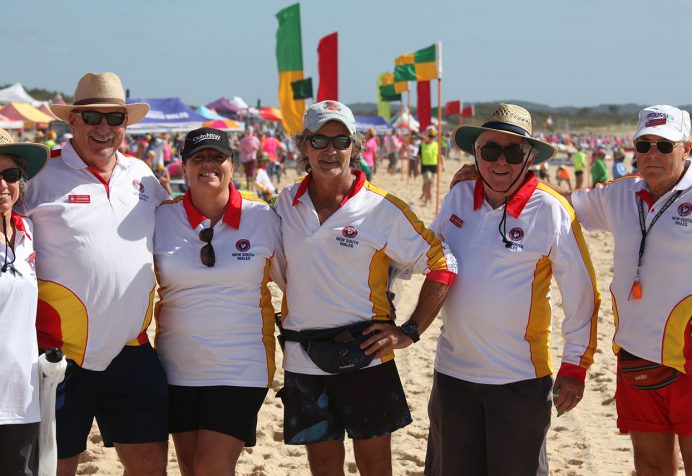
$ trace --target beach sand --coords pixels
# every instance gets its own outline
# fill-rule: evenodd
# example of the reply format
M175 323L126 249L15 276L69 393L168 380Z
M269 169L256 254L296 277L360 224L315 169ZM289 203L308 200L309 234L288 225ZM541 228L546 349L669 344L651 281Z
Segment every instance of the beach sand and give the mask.
M618 433L616 426L615 393L615 359L612 352L613 316L608 288L612 275L613 241L609 234L585 232L602 295L595 362L588 372L584 398L576 409L558 418L554 411L548 438L550 475L633 475L633 457L629 437ZM396 360L414 420L412 424L394 433L392 440L393 471L395 475L423 475L428 429L427 404L432 382L434 354L441 321L437 319L418 343L397 353ZM275 393L282 387L281 352L277 351L277 372L258 419L257 445L244 451L238 462L237 474L260 476L286 475L299 476L310 474L304 447L283 445L282 406ZM103 448L98 429L94 426L77 474L119 475L123 472L113 448ZM421 179L406 181L400 175L388 176L384 168L373 179L374 183L410 204L419 217L428 225L436 215L434 205L422 208L418 199L421 188ZM552 328L551 349L554 369L558 370L562 346L560 327L563 316L559 291L553 282L552 290L554 315ZM398 310L398 322L406 320L416 304L423 276L415 276L409 282L404 280ZM451 160L441 178L441 196L445 195L452 175L460 163ZM358 474L351 445L347 442L345 474ZM180 475L172 442L169 446L168 475ZM295 179L295 171L289 170L281 185L286 185ZM274 303L278 310L280 303L280 292L274 288Z

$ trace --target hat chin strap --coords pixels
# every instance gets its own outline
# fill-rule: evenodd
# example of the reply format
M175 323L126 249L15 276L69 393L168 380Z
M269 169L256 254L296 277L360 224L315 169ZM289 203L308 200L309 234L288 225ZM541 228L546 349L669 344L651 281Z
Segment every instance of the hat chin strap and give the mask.
M523 178L525 176L525 172L528 165L528 159L533 149L533 144L526 157L527 157L523 164L521 172L512 182L506 190L498 190L489 184L489 183L483 176L479 168L476 160L475 164L474 164L479 176L485 185L489 187L492 190L498 193L505 193L509 192L519 179Z

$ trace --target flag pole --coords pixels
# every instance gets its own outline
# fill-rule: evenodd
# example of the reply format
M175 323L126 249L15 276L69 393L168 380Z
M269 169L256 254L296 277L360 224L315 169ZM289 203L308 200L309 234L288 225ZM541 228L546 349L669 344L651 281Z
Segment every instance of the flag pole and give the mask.
M409 89L407 96L407 118L408 116L407 123L407 156L408 160L407 171L408 172L406 180L407 185L408 185L411 173L411 158L409 155L411 152L410 148L411 140L411 92ZM414 176L415 178L415 171Z
M399 159L400 165L401 179L403 182L404 178L404 157L405 157L407 161L407 154L406 150L409 148L407 146L403 156L401 148L399 151ZM399 121L401 125L403 107L403 98L401 98L399 102L400 102L399 115ZM399 136L398 131L396 133L397 139L398 141Z
M438 139L438 150L436 190L436 198L435 215L437 215L439 211L440 195L440 180L442 157L442 146L441 142L442 136L442 107L441 102L442 94L442 90L441 86L442 78L438 76Z

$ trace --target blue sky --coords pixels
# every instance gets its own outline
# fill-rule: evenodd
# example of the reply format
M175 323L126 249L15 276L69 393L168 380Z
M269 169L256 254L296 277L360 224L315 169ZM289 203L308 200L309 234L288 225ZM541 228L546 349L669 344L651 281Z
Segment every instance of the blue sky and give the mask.
M518 0L476 1L307 0L301 2L303 54L306 75L312 77L317 90L316 49L319 38L334 31L339 31L340 77L340 100L347 103L375 101L375 81L380 72L393 69L394 57L441 41L443 46L443 100L461 99L466 102L517 99L557 106L568 105L583 106L607 103L692 104L691 84L692 63L688 58L692 13L691 0ZM129 0L111 1L97 0L3 2L0 41L4 45L0 84L20 82L29 87L42 87L72 93L79 78L87 71L113 71L120 75L133 97L159 97L180 96L186 103L203 104L222 96L240 96L252 104L261 97L263 104L276 104L278 83L275 53L276 11L295 2L268 0L240 1Z

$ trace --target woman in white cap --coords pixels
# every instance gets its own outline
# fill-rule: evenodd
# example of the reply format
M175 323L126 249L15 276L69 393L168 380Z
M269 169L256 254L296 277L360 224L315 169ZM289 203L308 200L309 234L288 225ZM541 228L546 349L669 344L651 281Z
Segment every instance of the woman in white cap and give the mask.
M31 221L13 211L13 207L21 197L28 181L41 170L48 158L48 148L42 144L15 143L7 131L0 129L0 212L2 237L0 243L0 373L2 377L0 388L0 474L37 474L38 454L37 447L40 415L39 396L38 350L35 324L38 292L35 271L36 254L33 245L33 227Z
M154 256L159 285L160 300L156 309L157 328L156 347L168 379L170 400L169 423L181 470L183 475L202 474L225 475L235 474L235 465L243 448L255 446L257 414L272 382L274 371L274 315L268 283L271 278L283 288L281 269L282 251L279 218L265 202L243 196L234 188L231 144L226 132L217 129L201 128L188 132L182 154L184 176L189 188L185 195L164 203L157 209L154 239Z
M673 475L678 473L678 443L687 474L692 473L692 344L692 249L690 242L692 227L692 168L690 164L690 117L688 112L668 105L656 105L641 110L633 139L640 175L631 175L593 188L559 192L571 202L580 221L586 229L612 232L615 246L613 278L610 288L616 328L613 343L618 356L618 372L616 398L618 430L630 434L633 445L635 470L639 475ZM466 168L456 174L455 182L474 177L472 170Z
M359 472L364 475L391 475L391 433L412 421L393 356L393 349L403 348L415 342L435 317L456 274L456 263L445 246L425 227L402 201L369 183L358 166L363 145L351 109L335 101L323 101L310 106L303 119L303 130L296 138L301 163L309 173L302 181L282 190L275 207L282 220L282 231L287 262L286 277L288 283L282 320L282 335L286 339L284 353L285 382L280 394L284 404L284 439L287 444L306 445L312 474L340 474L343 470L345 432L353 441L355 457ZM427 274L416 309L409 320L399 327L393 325L394 314L387 297L390 264Z

